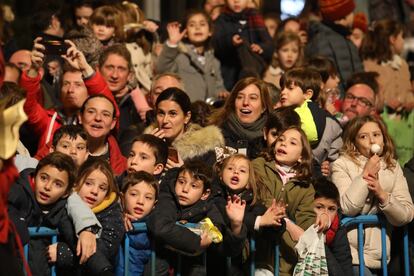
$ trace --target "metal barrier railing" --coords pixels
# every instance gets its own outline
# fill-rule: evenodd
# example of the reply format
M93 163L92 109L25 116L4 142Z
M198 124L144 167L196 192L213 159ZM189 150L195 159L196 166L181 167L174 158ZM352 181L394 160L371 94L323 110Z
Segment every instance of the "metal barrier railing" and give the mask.
M363 215L355 217L346 217L341 220L341 224L346 227L357 226L358 236L358 252L360 263L359 275L364 276L364 254L363 249L364 241L363 237L364 225L378 225L381 229L382 258L381 259L382 267L384 276L388 275L387 265L386 242L386 220L383 216L371 215ZM51 237L51 242L56 244L59 231L44 227L29 227L29 233L31 237ZM404 226L403 239L404 267L404 275L409 276L408 226ZM124 251L124 271L125 275L128 275L129 267L129 250L130 242L127 234L125 238L122 250ZM254 275L255 269L255 263L254 259L256 252L256 243L254 239L250 239L250 253L251 255L249 269L250 275ZM274 275L279 276L279 248L278 244L275 248L274 261L275 266ZM133 223L134 229L132 233L141 233L147 231L146 224L144 223ZM154 249L151 252L151 275L155 275L155 261L156 257ZM25 245L24 250L25 259L28 260L28 245ZM51 275L55 276L56 274L55 266L51 266ZM231 264L231 258L227 258L227 268L229 268ZM177 275L180 275L180 271L177 271ZM194 227L194 223L189 226Z
M359 264L359 275L362 276L364 275L364 236L363 238L364 225L378 225L381 229L381 244L382 248L381 257L381 263L383 274L383 276L388 276L387 261L386 236L386 228L387 222L385 216L373 215L361 215L356 217L346 217L341 220L341 224L347 227L357 225L358 250ZM404 268L404 275L409 276L409 262L408 239L408 225L404 226L403 239Z

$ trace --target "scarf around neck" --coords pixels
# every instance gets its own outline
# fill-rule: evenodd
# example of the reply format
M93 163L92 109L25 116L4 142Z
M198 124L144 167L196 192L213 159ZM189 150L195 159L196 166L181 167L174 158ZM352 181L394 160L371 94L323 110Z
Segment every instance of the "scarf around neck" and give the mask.
M254 122L249 124L241 123L235 113L231 113L227 121L226 127L227 126L232 132L232 133L237 135L241 139L250 141L255 139L259 137L262 137L263 133L262 131L264 126L267 119L267 115L262 113L261 117Z

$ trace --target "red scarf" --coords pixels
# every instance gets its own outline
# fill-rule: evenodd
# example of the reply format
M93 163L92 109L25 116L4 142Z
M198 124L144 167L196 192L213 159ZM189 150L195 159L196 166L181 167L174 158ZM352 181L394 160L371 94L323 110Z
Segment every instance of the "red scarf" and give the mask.
M340 223L339 221L339 217L337 213L333 220L330 227L326 232L326 243L329 247L333 241L339 228Z

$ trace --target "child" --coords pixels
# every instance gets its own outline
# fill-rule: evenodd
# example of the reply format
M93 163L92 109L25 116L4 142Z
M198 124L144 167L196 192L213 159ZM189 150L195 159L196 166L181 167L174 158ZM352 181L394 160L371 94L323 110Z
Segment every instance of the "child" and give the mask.
M271 59L273 52L273 47L271 38L265 27L263 19L259 12L253 8L248 8L249 0L226 0L226 7L214 23L214 34L213 41L215 53L221 64L221 70L226 89L230 91L238 80L244 77L251 76L260 77L266 68ZM256 64L245 64L249 61L252 61Z
M52 261L56 263L58 269L68 264L66 259L59 255L57 255L57 251L63 247L59 245L62 241L69 246L65 249L71 252L75 249L76 244L75 233L71 222L68 216L65 208L66 198L70 193L75 181L76 175L76 167L72 159L68 156L58 152L50 154L41 160L35 169L27 169L21 172L20 176L16 183L11 188L8 199L9 209L9 215L16 227L23 244L29 243L29 257L28 262L33 275L50 275L50 269L48 261ZM40 227L43 226L59 230L59 240L58 246L54 245L50 246L50 239L42 237L30 238L29 236L28 227Z
M349 38L359 50L361 48L362 42L368 30L368 24L367 19L365 14L361 12L355 14L353 22L352 31L351 36L350 34Z
M264 23L268 32L272 39L276 36L277 30L280 23L280 16L276 13L266 13L264 16Z
M308 69L316 70L321 76L322 80L321 90L317 99L316 98L316 103L318 103L320 108L327 110L330 114L335 115L337 112L336 105L340 95L338 86L340 81L334 64L330 59L320 56L315 56L308 60L307 65Z
M300 235L295 232L294 225L298 226L302 229L306 229L315 222L315 215L313 211L314 188L310 184L312 155L309 143L305 134L300 128L293 126L284 131L277 139L274 147L267 156L258 158L253 161L253 166L258 177L263 182L260 188L262 191L258 199L263 201L266 207L270 207L274 199L278 202L283 202L287 204L286 209L286 231L282 237L280 252L281 256L279 270L281 275L291 275L293 271L294 266L297 261L294 251L294 247ZM273 261L269 260L266 265L267 268L273 268Z
M130 173L124 180L122 188L123 211L133 217L133 222L145 222L148 214L152 211L157 201L158 195L158 183L152 174L142 171L134 173ZM150 242L146 232L141 233L129 233L127 234L130 240L129 259L129 275L143 275L144 267L150 258L151 250ZM119 262L117 267L116 274L120 276L124 275L124 259L123 250L120 250ZM127 230L132 230L132 228Z
M403 25L396 21L389 19L377 21L368 32L362 44L360 52L363 60L365 71L373 71L379 74L377 80L381 88L377 100L377 109L381 111L385 105L391 110L399 111L405 109L409 111L414 108L414 96L411 85L409 68L407 62L400 57L404 46L403 29Z
M160 177L163 171L167 161L168 155L168 147L165 141L157 137L150 134L143 134L133 139L131 149L127 161L127 171L117 178L118 187L122 190L123 180L127 175L140 171L144 171L153 175L157 177Z
M122 40L123 36L123 32L122 27L123 26L121 16L119 11L113 6L106 5L95 9L90 19L90 24L94 34L102 44L105 47L109 46L113 44L118 41Z
M294 107L280 107L270 112L266 121L263 131L264 140L266 141L266 146L265 148L269 149L273 145L277 138L279 134L289 127L294 126L300 127L301 125L300 118L298 114L294 111Z
M296 106L295 110L299 115L301 119L303 129L312 147L313 156L316 161L315 166L321 165L323 161L327 160L331 162L337 159L339 155L339 150L342 145L342 138L341 140L342 129L339 123L325 111L314 102L318 97L322 81L319 73L312 69L298 68L287 71L282 77L281 80L282 91L281 96L281 102L282 106ZM317 167L316 171L320 171Z
M190 163L185 163L181 168L169 170L165 180L161 183L158 203L148 220L147 225L149 234L154 238L157 246L156 275L167 275L169 265L176 267L175 259L177 254L166 247L193 257L187 257L182 259L182 264L183 274L205 275L205 268L200 257L194 256L199 254L210 246L212 242L212 237L204 231L200 236L184 227L177 225L176 222L184 222L197 223L208 217L221 233L225 236L224 241L237 239L235 246L239 246L246 236L238 238L242 232L244 210L245 204L240 200L228 201L227 214L231 223L231 229L227 230L222 217L219 211L215 206L212 200L210 200L212 172L210 168L200 161L195 160Z
M309 30L309 42L306 48L305 54L307 57L318 56L324 56L333 61L337 69L340 80L341 91L344 92L345 82L355 73L364 71L356 46L347 38L350 34L350 30L352 27L355 4L354 0L344 0L340 1L324 0L318 1L323 21L319 22L315 21L310 23Z
M314 182L315 195L314 200L314 208L317 218L324 216L329 217L329 228L325 232L326 236L325 249L329 274L330 275L353 275L352 264L352 258L348 239L346 235L346 228L341 225L339 210L340 206L339 194L338 190L334 184L325 178L321 178Z
M344 214L350 216L382 213L390 224L394 226L401 226L412 221L414 214L414 206L401 167L395 159L393 142L383 122L372 115L356 117L348 123L344 132L344 143L340 157L332 165L332 180L339 190L341 207ZM381 230L374 226L366 226L364 236L364 261L367 268L375 271L381 267ZM358 253L357 231L353 230L347 233L355 267L359 264ZM388 231L387 236L387 256L390 257L390 240ZM372 154L371 149L375 143L380 151Z
M259 263L261 259L267 258L266 253L262 249L261 243L266 239L266 243L272 242L278 243L285 226L283 218L285 215L285 206L277 205L275 201L268 209L258 200L258 189L255 175L253 167L250 161L245 155L239 154L235 154L225 158L222 162L216 164L221 184L221 192L222 196L215 198L216 204L227 224L230 224L225 210L226 206L227 198L232 198L237 197L246 202L245 212L243 222L248 230L248 237L256 237L256 242L258 243L256 263ZM232 260L233 270L241 269L241 265L246 261L246 256L242 255L246 252L238 251L237 258ZM275 247L271 246L272 250Z
M298 35L292 32L283 32L278 34L275 40L276 49L273 55L272 62L271 64L265 73L264 78L265 81L274 84L280 89L280 79L282 75L286 71L300 64L302 59L302 49L300 39Z
M121 208L118 202L118 189L114 179L112 170L107 161L102 158L94 158L85 162L79 170L76 187L75 188L81 199L92 209L102 226L102 232L101 236L97 241L97 248L96 253L89 258L85 265L84 270L94 275L113 275L115 261L124 233L124 229Z
M53 139L51 151L55 151L60 152L66 154L72 158L78 168L87 160L89 154L88 149L87 135L85 131L82 126L78 125L66 125L59 128L54 134Z
M202 11L193 11L188 14L185 23L185 29L181 32L179 23L175 22L167 24L168 38L158 59L156 67L157 73L162 73L171 72L179 74L183 79L188 94L192 102L199 100L203 101L210 97L217 97L226 91L223 84L219 61L215 58L213 50L209 47L210 39L212 32L212 22L208 15ZM186 43L180 43L185 36Z

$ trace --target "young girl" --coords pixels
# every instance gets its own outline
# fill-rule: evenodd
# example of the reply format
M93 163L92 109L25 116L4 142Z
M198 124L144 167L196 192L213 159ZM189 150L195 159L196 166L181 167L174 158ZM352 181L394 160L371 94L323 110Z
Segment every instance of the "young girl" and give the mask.
M294 247L300 236L297 227L305 230L315 222L315 215L313 211L313 207L314 189L310 183L312 155L310 145L304 132L298 127L292 126L279 135L272 150L267 156L258 158L253 161L253 165L258 178L262 180L261 191L259 199L263 201L267 207L271 206L274 199L279 202L283 202L287 204L286 209L286 231L282 237L282 243L286 246L281 246L280 250L281 256L279 270L281 275L291 275L294 267L297 261ZM273 262L269 262L268 265L273 267Z
M253 168L251 162L246 155L240 154L235 154L227 157L221 162L218 162L216 165L221 184L221 191L222 197L215 197L216 203L224 218L227 225L231 225L226 213L226 205L228 198L239 198L246 203L244 218L243 222L247 229L248 237L255 236L258 247L256 261L257 264L266 257L267 252L262 251L262 244L265 239L267 244L270 241L278 243L285 226L283 218L285 214L285 206L278 204L274 200L268 209L261 203L257 199L259 193ZM239 251L236 258L232 259L233 270L240 270L242 263L247 263L245 259L244 252ZM274 245L269 248L273 249Z
M382 121L373 116L364 116L355 118L348 123L344 132L344 143L340 157L333 163L332 172L332 180L339 190L341 208L344 214L350 216L383 213L389 223L395 226L400 226L412 221L414 213L414 208L401 167L395 160L394 151L394 145ZM381 268L381 230L377 227L365 227L364 261L367 268L375 270ZM354 266L359 264L358 253L357 231L352 229L348 234ZM388 232L387 237L387 256L390 257L390 241ZM375 143L379 149L379 153L372 153L371 148Z
M94 275L113 275L114 266L118 250L124 234L124 229L121 208L118 202L118 197L117 186L115 182L112 170L108 162L102 158L94 158L86 161L79 170L77 185L75 189L78 193L81 199L92 209L102 226L102 233L100 237L97 241L97 246L96 253L90 257L85 266L86 271Z
M292 32L283 32L276 36L275 42L276 46L275 51L273 55L272 62L268 69L265 73L264 80L274 84L280 89L280 84L279 84L281 76L284 72L296 66L300 65L302 58L302 48L299 36Z
M118 41L122 40L123 37L122 22L121 16L119 10L112 6L106 5L95 9L90 19L90 24L94 34L102 44L105 47L109 46L113 44Z
M202 11L192 11L187 17L185 23L185 29L180 32L180 24L177 22L167 24L168 38L159 57L156 67L157 73L173 72L179 74L182 78L187 92L192 102L199 100L205 100L210 97L222 96L226 91L224 87L220 69L220 62L215 58L213 50L209 48L209 43L212 32L212 22L208 15ZM180 44L184 37L186 42Z
M133 229L129 218L133 218L133 222L145 222L147 217L154 207L157 201L158 195L158 183L154 176L144 171L141 171L129 174L123 181L122 192L122 197L124 213L128 218L124 219L126 228L128 231ZM129 275L142 275L144 271L144 267L150 258L151 248L147 233L143 232L141 233L129 233L127 234L130 240L129 259ZM124 255L121 249L116 274L120 276L124 275Z
M403 28L402 24L390 19L385 19L376 22L368 32L363 41L360 51L361 57L363 60L365 71L373 71L379 73L378 81L381 88L377 100L377 108L381 111L384 105L394 110L399 110L404 109L411 110L414 106L414 95L411 87L409 70L407 62L400 57L403 47L404 42L403 33Z

